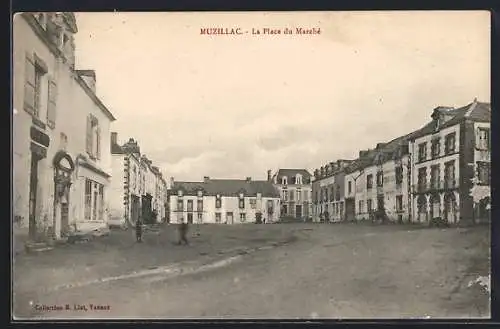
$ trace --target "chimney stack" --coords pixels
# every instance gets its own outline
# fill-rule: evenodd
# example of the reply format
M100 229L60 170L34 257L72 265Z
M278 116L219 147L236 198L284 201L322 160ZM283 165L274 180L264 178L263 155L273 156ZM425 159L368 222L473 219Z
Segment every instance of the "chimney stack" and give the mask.
M246 181L249 182L251 182L251 177L246 177Z
M117 143L117 132L111 132L111 143L112 145L116 145Z
M270 181L272 180L272 174L271 176L272 170L268 170L267 173L267 180Z
M210 177L208 176L204 176L204 183L208 183L208 182L210 179Z

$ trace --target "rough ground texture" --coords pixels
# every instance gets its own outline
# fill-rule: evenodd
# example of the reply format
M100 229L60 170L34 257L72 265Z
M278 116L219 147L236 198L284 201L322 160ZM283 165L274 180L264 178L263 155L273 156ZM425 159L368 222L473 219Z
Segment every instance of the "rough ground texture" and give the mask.
M489 227L434 229L420 229L401 226L379 226L348 224L278 224L272 225L203 226L190 247L173 246L174 234L170 226L156 235L147 236L145 244L135 245L131 232L112 234L108 237L85 244L65 247L36 256L16 257L14 308L15 314L21 317L60 318L185 318L193 317L224 318L468 318L489 317L489 294L479 285L467 285L479 276L488 276L490 267ZM45 292L41 288L69 281L121 274L187 260L204 259L208 262L237 254L238 247L251 247L267 245L287 240L291 243L242 255L239 260L226 266L197 273L173 276L159 273ZM70 305L71 311L36 311L35 305L63 305ZM109 305L109 310L90 311L90 304ZM73 311L74 304L86 306L86 310ZM189 233L196 236L196 228Z

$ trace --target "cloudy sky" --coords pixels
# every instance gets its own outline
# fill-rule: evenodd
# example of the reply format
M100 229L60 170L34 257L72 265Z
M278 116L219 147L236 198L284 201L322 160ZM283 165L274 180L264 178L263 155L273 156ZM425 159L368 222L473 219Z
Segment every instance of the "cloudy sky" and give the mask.
M482 101L490 101L490 17L488 12L304 12L300 13L80 13L76 14L79 31L76 37L77 69L96 69L98 95L118 119L112 126L122 143L131 136L139 141L142 152L161 168L165 176L173 176L177 180L200 180L204 176L223 178L265 178L267 169L288 168L306 168L311 170L339 158L355 158L359 150L374 147L376 143L390 140L420 127L430 119L431 110L438 105L463 106L477 98ZM251 30L267 28L279 29L300 27L321 29L320 35L252 35ZM199 34L204 27L240 28L249 33L238 36L209 36Z

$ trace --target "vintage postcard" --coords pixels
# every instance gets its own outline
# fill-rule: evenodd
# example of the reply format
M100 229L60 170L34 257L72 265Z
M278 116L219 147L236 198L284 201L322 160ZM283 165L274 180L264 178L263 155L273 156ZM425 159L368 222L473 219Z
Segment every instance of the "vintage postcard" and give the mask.
M490 153L491 149L490 58L490 13L486 11L320 11L314 12L26 12L13 15L12 201L12 313L15 320L104 319L468 319L490 318Z

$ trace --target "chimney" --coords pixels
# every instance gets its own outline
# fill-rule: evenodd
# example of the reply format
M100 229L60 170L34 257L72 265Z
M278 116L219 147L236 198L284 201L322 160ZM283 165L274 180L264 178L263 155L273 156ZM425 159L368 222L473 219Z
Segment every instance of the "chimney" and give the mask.
M111 132L111 143L112 145L116 145L117 143L117 132Z
M272 171L273 170L268 170L267 173L267 180L270 181L272 180L272 173L271 175Z
M90 89L95 93L96 91L96 75L94 70L76 70L77 74L81 77Z
M366 150L362 150L360 151L359 152L359 157L361 158L367 155L368 151Z
M208 176L204 176L204 183L208 183L208 182L210 179L210 177Z
M246 182L251 182L251 177L246 177Z
M378 150L385 146L385 143L377 143L376 148Z

